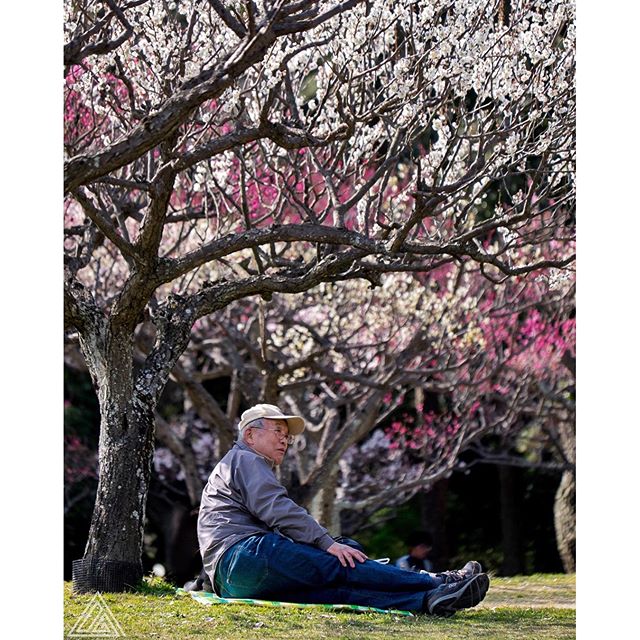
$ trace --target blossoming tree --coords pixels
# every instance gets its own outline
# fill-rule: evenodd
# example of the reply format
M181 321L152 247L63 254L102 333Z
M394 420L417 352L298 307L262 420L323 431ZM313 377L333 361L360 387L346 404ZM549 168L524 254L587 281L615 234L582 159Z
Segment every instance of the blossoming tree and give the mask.
M98 493L83 563L78 565L89 589L116 590L142 577L140 559L156 404L170 374L190 340L194 322L248 296L305 292L321 283L362 278L379 285L383 273L397 271L428 273L447 263L476 265L487 279L498 280L571 263L573 256L564 241L573 234L574 88L573 2L444 0L430 2L367 0L200 0L67 0L65 22L65 323L78 339L98 396L101 413ZM134 339L142 321L152 322L154 334L141 366L134 366ZM490 201L496 185L504 185L502 201ZM559 248L549 258L550 242ZM500 241L484 242L493 233Z
M213 321L197 321L191 343L171 375L185 389L186 413L172 416L172 428L183 436L179 443L164 427L159 434L160 447L159 470L167 478L183 477L193 507L199 503L200 492L211 468L230 446L240 408L264 399L305 415L309 421L307 432L297 439L289 461L281 470L282 479L299 502L336 533L351 534L380 507L399 505L455 468L460 453L472 447L485 458L496 453L481 450L481 437L492 433L505 442L499 458L503 464L507 442L525 441L523 435L536 430L538 441L572 426L573 416L559 410L554 398L566 396L571 377L562 362L575 351L572 278L549 283L545 273L496 286L471 269L468 273L446 267L431 273L427 282L411 274L386 274L382 286L373 290L360 280L321 286L301 295L274 295L263 316L261 306L247 301L230 306ZM558 448L555 469L573 471L572 461ZM532 442L523 448L528 455L536 452Z

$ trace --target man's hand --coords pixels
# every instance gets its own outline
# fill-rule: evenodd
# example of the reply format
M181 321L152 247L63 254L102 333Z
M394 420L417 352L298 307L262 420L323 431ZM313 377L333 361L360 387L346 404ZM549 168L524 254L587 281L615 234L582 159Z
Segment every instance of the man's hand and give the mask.
M355 567L354 559L362 563L368 558L366 554L352 547L336 542L334 542L327 550L327 552L337 557L342 565L342 566L346 567L348 563L351 568Z

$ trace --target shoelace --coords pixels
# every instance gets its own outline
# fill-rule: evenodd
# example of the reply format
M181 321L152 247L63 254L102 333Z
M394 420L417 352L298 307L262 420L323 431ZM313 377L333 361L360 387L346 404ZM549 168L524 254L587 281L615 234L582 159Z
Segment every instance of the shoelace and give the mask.
M445 581L445 584L448 584L452 582L457 582L465 579L471 576L460 570L448 570L450 571L439 572L434 575L441 578Z

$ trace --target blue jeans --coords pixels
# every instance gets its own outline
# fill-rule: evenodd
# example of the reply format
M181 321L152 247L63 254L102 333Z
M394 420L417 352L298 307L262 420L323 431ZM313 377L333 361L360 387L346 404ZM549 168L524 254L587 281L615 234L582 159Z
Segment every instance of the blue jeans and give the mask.
M385 609L398 609L423 612L425 597L443 582L433 575L410 572L389 565L384 565L372 560L367 560L363 563L355 562L355 568L343 567L336 557L314 546L294 542L277 533L251 536L235 544L222 556L215 573L215 590L221 597L266 599L295 602L362 605Z

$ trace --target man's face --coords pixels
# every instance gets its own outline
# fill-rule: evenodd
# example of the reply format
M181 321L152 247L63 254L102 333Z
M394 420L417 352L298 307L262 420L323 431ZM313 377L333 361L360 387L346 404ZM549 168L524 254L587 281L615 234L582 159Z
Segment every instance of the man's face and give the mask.
M414 558L424 560L427 556L431 550L431 546L421 543L411 548L410 555Z
M278 419L265 419L262 419L263 428L257 428L249 427L250 432L247 436L247 443L257 452L271 460L277 465L281 464L286 453L288 446L287 440L289 433L287 421Z

